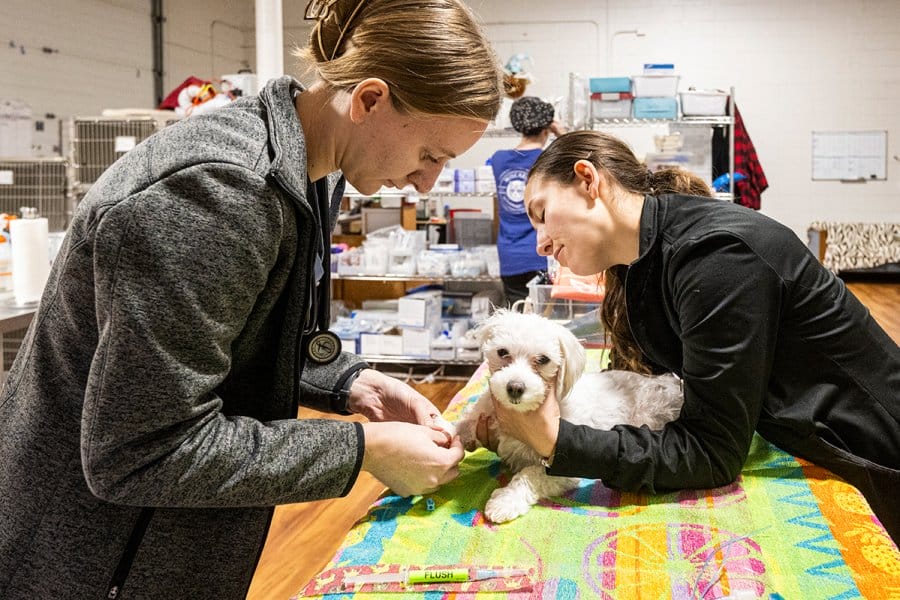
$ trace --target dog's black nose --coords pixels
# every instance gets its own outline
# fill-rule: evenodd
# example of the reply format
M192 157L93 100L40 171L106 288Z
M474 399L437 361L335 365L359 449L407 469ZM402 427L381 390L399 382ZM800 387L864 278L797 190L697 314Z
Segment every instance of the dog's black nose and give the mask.
M520 398L523 394L525 390L525 384L519 381L512 381L507 384L506 390L510 398L516 400Z

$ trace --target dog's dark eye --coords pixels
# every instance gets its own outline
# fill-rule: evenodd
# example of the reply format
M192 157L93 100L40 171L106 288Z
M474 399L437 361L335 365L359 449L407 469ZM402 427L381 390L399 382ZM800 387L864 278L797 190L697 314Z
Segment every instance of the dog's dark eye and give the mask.
M506 358L508 355L509 357L509 353L506 349L502 348L501 348L497 350L497 354L499 358Z
M550 362L550 358L544 355L538 355L535 360L538 365L545 365L549 363Z

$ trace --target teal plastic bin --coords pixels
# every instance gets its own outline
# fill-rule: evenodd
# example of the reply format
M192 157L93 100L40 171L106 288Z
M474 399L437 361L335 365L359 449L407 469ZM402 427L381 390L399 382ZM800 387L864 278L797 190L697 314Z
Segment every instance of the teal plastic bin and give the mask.
M633 100L633 118L656 119L673 119L677 118L677 102L675 98L669 97L640 97Z
M618 92L631 92L631 77L603 77L601 78L590 78L589 84L591 93Z

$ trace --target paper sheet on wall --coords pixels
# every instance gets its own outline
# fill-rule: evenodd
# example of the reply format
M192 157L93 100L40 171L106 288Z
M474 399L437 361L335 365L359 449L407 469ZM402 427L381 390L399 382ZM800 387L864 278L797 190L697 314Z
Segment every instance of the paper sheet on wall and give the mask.
M813 131L812 136L812 180L868 181L873 180L885 180L887 167L887 131L842 131L820 132Z

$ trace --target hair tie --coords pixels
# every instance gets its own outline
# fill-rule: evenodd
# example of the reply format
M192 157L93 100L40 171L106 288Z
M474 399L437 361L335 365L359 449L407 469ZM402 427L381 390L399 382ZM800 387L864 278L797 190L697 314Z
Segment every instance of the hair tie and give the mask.
M333 60L334 59L343 40L345 34L366 0L359 0L359 1L354 9L346 20L340 32L329 60Z
M332 50L330 54L326 53L322 39L322 22L328 20L333 14L333 8L338 0L313 0L307 4L305 19L317 21L317 40L320 52L329 61L334 60L340 47L345 35L356 16L362 7L366 0L359 0L355 7L348 17L345 19Z

